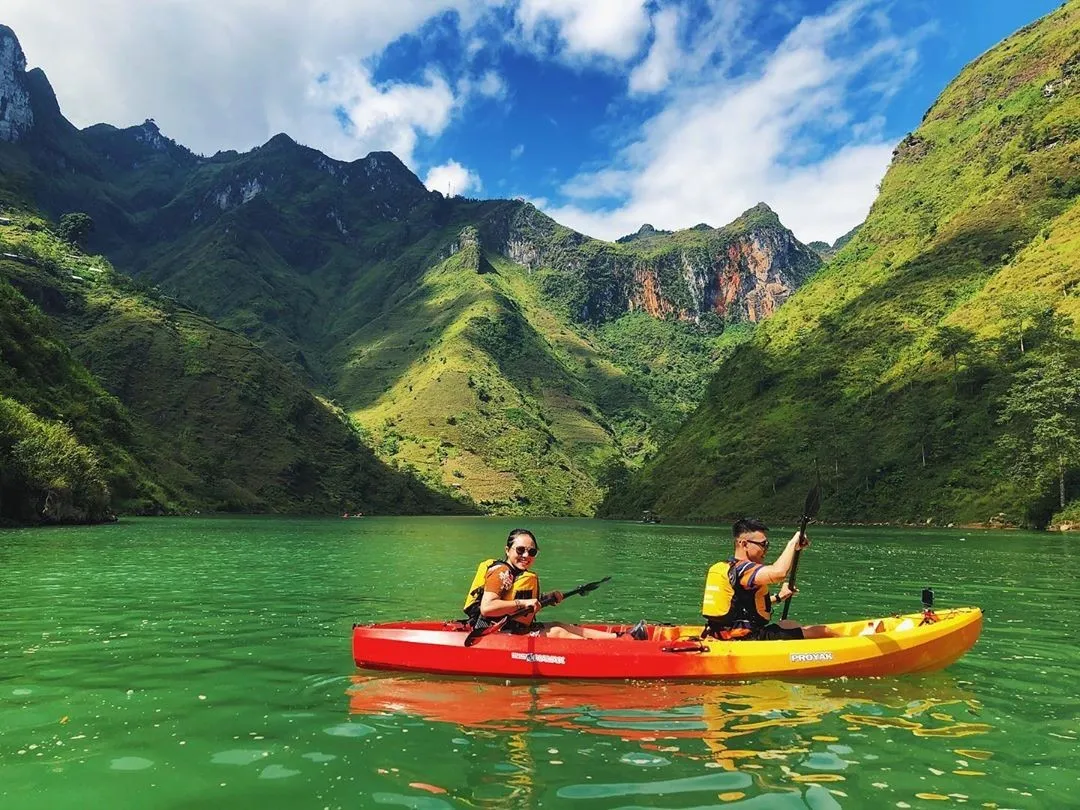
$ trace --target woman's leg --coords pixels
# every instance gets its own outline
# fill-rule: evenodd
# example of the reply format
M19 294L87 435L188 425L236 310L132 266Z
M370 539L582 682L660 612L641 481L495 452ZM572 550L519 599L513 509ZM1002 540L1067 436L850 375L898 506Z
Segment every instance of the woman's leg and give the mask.
M551 638L574 639L612 639L618 637L616 633L601 631L561 622L546 622L544 630L539 634Z

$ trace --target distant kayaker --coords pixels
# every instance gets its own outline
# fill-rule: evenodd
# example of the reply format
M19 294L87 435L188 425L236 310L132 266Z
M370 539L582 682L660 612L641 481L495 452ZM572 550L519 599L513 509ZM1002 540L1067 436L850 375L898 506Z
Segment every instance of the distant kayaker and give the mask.
M703 636L723 639L770 640L819 638L835 635L821 624L803 627L792 621L772 622L772 610L779 603L798 593L786 581L796 550L810 545L807 537L796 532L774 563L766 565L764 559L769 546L768 527L761 521L751 518L742 518L731 527L734 541L733 556L712 566L707 574L702 611L707 623ZM779 594L775 597L770 594L768 585L783 582Z
M618 633L601 631L561 622L539 622L535 620L536 613L543 607L542 598L550 604L558 604L563 598L561 592L553 591L545 599L541 596L538 576L531 569L539 550L535 535L527 529L513 529L507 539L504 560L486 560L479 565L465 600L463 609L473 627L482 627L495 622L505 616L511 616L499 632L504 632L570 639L579 638L609 639L619 637ZM643 621L626 635L632 638L644 638L646 634Z

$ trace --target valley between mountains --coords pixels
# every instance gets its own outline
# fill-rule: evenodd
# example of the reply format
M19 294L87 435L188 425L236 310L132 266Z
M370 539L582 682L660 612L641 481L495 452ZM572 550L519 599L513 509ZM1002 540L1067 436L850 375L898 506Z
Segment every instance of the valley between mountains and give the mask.
M827 520L1060 525L1080 517L1080 354L1077 338L1080 3L1074 1L1010 37L963 70L900 145L865 224L831 243L801 244L765 202L732 221L663 232L649 225L612 243L567 229L524 200L472 200L431 191L389 151L342 163L281 134L247 153L194 154L148 120L139 126L77 128L65 119L43 71L29 70L14 30L0 27L0 519L10 523L98 521L118 512L447 513L637 516L648 509L666 519L712 519L747 512L790 518L812 480L823 480Z

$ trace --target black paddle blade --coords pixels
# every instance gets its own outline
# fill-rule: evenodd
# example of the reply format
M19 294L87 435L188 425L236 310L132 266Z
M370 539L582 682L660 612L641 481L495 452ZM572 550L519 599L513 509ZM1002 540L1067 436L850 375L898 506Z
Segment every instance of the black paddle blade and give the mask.
M804 506L803 514L804 518L814 518L818 513L820 506L820 498L821 490L819 481L808 493Z
M576 593L583 594L587 594L594 590L600 585L610 580L610 575L600 580L588 583L579 587L579 589L575 589Z
M506 624L508 617L504 617L499 620L481 628L475 628L468 633L464 641L464 647L471 647L482 638L487 635L498 631Z

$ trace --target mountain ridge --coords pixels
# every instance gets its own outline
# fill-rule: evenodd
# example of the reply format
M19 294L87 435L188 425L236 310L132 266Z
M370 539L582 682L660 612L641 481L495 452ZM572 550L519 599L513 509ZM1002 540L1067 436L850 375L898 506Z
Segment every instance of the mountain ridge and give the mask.
M525 202L450 198L429 190L392 153L376 152L349 163L334 160L280 133L249 152L198 156L164 135L152 120L125 129L100 124L78 131L62 118L43 73L31 100L50 123L47 134L0 150L8 188L20 188L55 218L72 211L88 213L96 228L85 237L88 250L106 253L115 266L256 343L290 368L309 387L335 399L361 428L382 460L489 510L589 514L608 485L653 452L700 397L712 366L817 269L819 262L764 205L721 229L700 226L626 245L596 240L561 226ZM460 374L431 367L434 346L446 347ZM437 302L450 302L445 317L431 317Z

